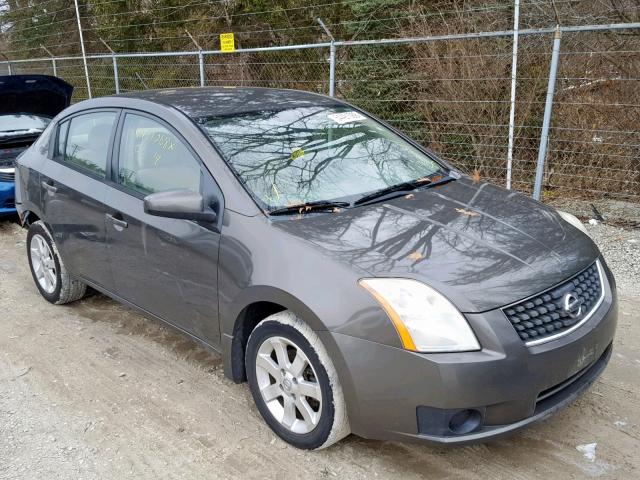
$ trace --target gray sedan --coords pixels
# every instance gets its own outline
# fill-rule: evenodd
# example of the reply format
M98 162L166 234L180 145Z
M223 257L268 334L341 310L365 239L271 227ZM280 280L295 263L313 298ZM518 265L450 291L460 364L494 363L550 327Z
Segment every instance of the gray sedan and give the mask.
M281 438L300 448L315 449L329 446L351 432L367 438L458 444L485 440L510 432L548 416L583 392L603 370L610 356L617 316L614 278L578 219L518 194L461 174L456 168L381 121L355 107L332 98L298 91L251 88L197 88L139 92L81 102L61 112L17 163L17 210L28 231L27 252L35 284L44 298L57 305L81 299L88 285L176 328L222 355L226 375L236 382L247 381L262 417Z

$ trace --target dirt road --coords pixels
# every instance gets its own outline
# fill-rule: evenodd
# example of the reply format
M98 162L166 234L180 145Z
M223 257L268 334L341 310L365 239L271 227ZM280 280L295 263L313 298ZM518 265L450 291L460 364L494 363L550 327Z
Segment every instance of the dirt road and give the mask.
M295 450L275 437L260 418L246 386L233 384L223 376L219 358L200 349L193 342L99 294L69 306L52 306L39 296L28 271L25 254L24 232L16 225L0 222L0 479L105 479L298 478L497 479L640 478L640 299L621 292L619 328L612 361L602 377L581 399L549 420L508 439L489 444L448 450L423 446L365 440L352 436L332 448L314 453Z

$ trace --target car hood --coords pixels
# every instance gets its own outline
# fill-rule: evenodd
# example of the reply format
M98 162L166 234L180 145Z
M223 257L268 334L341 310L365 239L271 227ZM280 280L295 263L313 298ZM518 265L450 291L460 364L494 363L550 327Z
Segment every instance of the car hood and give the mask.
M71 85L59 78L45 75L14 75L10 76L0 76L0 114L20 114L41 115L53 117L69 105L71 100L73 89Z
M306 215L272 222L274 226L321 249L335 260L359 269L371 276L412 278L425 282L445 295L464 312L479 312L501 307L540 292L566 279L591 264L599 255L598 249L588 236L561 219L555 210L520 194L483 182L474 182L466 176L459 180L436 188L419 191L388 201L329 214Z

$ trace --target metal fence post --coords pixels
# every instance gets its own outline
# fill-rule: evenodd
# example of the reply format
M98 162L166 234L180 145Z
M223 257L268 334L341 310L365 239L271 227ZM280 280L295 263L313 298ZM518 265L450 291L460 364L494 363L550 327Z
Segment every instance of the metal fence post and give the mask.
M326 26L322 20L319 16L316 20L321 27L326 33L330 40L329 72L329 96L333 97L335 94L335 70L336 52L336 48L335 39L330 31Z
M117 58L114 53L112 56L113 67L114 79L115 93L118 94L120 93L120 87L119 74Z
M78 0L75 0L75 7L79 36L81 47L85 76L87 88L88 98L92 98L92 93L91 86L88 69L86 52L85 47L82 28L80 18L80 14L79 9Z
M57 77L57 64L56 59L52 53L43 45L41 44L40 46L51 58L52 65L53 75Z
M515 119L516 97L517 68L518 60L519 21L519 0L515 0L514 5L514 27L513 40L512 61L511 84L510 107L508 142L507 165L507 171L506 188L511 190L512 182L512 173L513 155L514 141Z
M533 196L534 200L540 200L541 196L543 178L544 174L544 168L548 143L548 137L551 119L551 115L553 106L553 100L555 88L559 59L561 36L561 32L558 25L554 34L554 38L550 69L545 107L539 148L536 168L536 172Z
M191 35L189 31L185 29L185 32L194 44L198 50L199 75L200 81L200 87L205 86L205 80L204 59L204 55L203 51L201 47L195 38Z
M329 70L329 96L334 98L335 94L335 69L336 53L336 49L335 42L331 41L330 49Z
M6 60L1 63L8 65L7 66L9 76L10 75L12 75L12 71L11 62L7 55L6 55L2 52L0 52L0 56L1 56Z
M204 59L204 55L201 49L198 53L199 62L199 66L200 84L201 87L205 86L205 80Z
M110 52L111 54L113 67L114 81L115 93L118 94L120 93L120 89L119 76L117 59L115 51L101 38L99 39L103 44Z

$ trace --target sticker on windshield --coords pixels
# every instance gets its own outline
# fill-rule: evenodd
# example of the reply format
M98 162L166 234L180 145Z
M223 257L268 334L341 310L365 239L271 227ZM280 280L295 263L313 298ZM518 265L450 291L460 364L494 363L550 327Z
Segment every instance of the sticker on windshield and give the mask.
M342 125L343 124L351 123L361 121L366 119L366 117L357 112L353 111L337 113L327 115L328 117L337 123Z
M296 148L292 150L291 155L291 161L296 160L296 159L304 156L304 150L301 148Z

